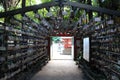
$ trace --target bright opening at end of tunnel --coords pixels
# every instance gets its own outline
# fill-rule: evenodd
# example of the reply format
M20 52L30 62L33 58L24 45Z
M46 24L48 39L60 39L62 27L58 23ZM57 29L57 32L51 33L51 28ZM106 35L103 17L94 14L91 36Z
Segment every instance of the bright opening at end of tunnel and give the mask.
M52 60L57 59L55 60L59 59L64 60L69 60L67 59L73 60L74 53L73 55L74 51L74 38L72 37L64 37L55 36L51 37L51 58Z
M58 59L67 60L68 59L73 60L74 53L73 55L74 52L74 48L73 50L74 46L74 42L73 44L74 40L74 38L72 37L57 37L59 36L55 37L53 37L55 36L51 37L51 59Z

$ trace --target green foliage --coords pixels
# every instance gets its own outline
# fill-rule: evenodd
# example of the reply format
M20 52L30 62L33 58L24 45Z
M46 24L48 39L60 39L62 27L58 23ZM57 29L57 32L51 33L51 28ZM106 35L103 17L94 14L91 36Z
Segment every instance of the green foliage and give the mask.
M34 18L34 14L31 10L30 12L27 12L26 15L27 15L31 18L33 19Z
M56 6L54 6L50 8L51 13L52 11L53 16L57 17L57 11L61 10L60 9L60 7Z
M26 6L36 5L39 4L49 2L53 0L26 0Z
M2 22L4 22L4 18L0 18L0 22L4 23Z
M53 1L51 0L41 0L42 3Z
M39 0L26 0L26 6L30 6L35 5L37 4Z
M18 14L13 17L17 18L15 19L22 20L22 18L21 14Z
M0 0L0 4L1 8L3 8L4 11L7 11L16 9L18 4L19 4L20 0Z
M65 6L67 7L64 7L64 11L68 12L66 13L68 14L64 15L64 19L68 19L70 15L70 10L71 10L69 6Z
M93 17L99 16L98 15L98 13L97 12L93 12Z
M102 2L101 0L101 3L99 2L100 0L92 0L92 5L95 6L99 6L100 4L101 7L110 8L111 7L111 3L113 4L117 4L120 2L117 3L116 1L118 0L114 0L114 3L113 1L112 3L113 0L105 0ZM50 2L51 1L55 1L53 0L26 0L26 6L30 6L35 5L42 3ZM15 4L11 2L12 3L9 7L9 10L18 9L16 8L21 8L22 2L22 0L18 0L19 3L17 4ZM56 17L57 17L57 15L60 10L61 9L57 6L54 6L50 8L50 12L52 12L53 16ZM70 6L66 7L64 9L67 13L68 14L64 15L64 19L66 20L70 20L69 19L71 13L70 10ZM82 16L83 13L84 15L84 10L81 10L77 12L73 20L74 21L78 21L80 16ZM47 8L43 8L43 9L38 10L38 13L43 17L48 17L45 15L49 12L45 9ZM40 21L34 17L34 13L32 11L30 12L25 13L32 19L36 22L39 23ZM5 8L3 4L3 2L7 1L11 1L9 0L0 0L0 12L3 12ZM19 14L14 16L16 17L16 18L20 20L22 19L22 16ZM78 2L83 1L81 0L68 0L74 2ZM94 12L93 13L93 17L97 16L98 14ZM117 10L120 10L120 3L118 7L117 5ZM84 1L85 1L85 3L89 0L83 0ZM4 21L4 19L1 19L0 21Z
M20 0L17 6L15 7L18 8L22 8L22 0Z
M99 0L92 0L92 6L99 6L98 1Z
M39 9L38 12L43 18L44 15L44 9Z
M35 19L35 14L32 10L31 12L27 12L26 15L28 16L32 19L37 23L39 23L39 21L36 17Z
M3 12L4 10L3 6L1 4L0 6L0 12Z
M46 17L46 14L49 12L45 9L47 8L43 8L39 10L38 9L38 13L43 17Z

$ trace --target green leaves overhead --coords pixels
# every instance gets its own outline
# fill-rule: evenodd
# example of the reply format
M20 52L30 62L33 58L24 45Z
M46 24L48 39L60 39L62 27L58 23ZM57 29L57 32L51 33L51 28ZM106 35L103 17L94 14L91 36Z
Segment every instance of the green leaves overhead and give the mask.
M98 6L108 8L115 10L120 10L120 0L90 0L92 1L92 5L94 6ZM18 9L16 8L21 8L22 2L22 0L0 0L0 12L11 10ZM70 10L70 7L65 7L64 9L67 13L68 14L64 15L64 19L67 20L70 18L70 15L74 16L75 15L75 17L73 17L74 22L75 21L79 20L79 18L83 13L83 11L81 10L76 11L76 15L75 13L74 15L75 10L72 15L71 13ZM39 4L49 2L54 1L56 0L26 0L26 6L30 6ZM57 15L59 11L59 7L58 6L54 6L50 8L50 12L51 12L53 16L57 17ZM49 17L45 15L49 12L45 9L47 8L42 8L44 9L39 9L38 12L42 17ZM88 3L89 0L66 0L68 1L77 2L84 3ZM28 13L27 15L33 19L36 21L34 22L39 22L38 20L34 18L34 13L32 12L28 12ZM19 15L16 16L20 19L22 17ZM99 14L93 13L93 16L95 16Z
M4 23L4 18L0 18L0 22Z
M5 11L15 9L18 4L20 1L21 0L0 0L0 3L3 7Z
M13 17L17 18L15 19L22 20L22 15L20 14L18 14Z
M51 0L41 0L42 3L53 1Z
M98 1L99 0L92 0L92 5L95 6L99 6Z
M92 5L95 6L99 6L112 9L115 10L119 10L120 8L120 0L92 0ZM13 10L17 8L21 8L22 2L22 0L0 0L0 11L3 11L4 8L4 11L11 10ZM39 4L49 2L54 1L56 0L26 0L26 6L36 5ZM68 0L73 2L77 2L84 3L82 2L86 3L90 0Z
M33 11L29 12L27 12L26 15L30 17L32 19L37 23L39 23L39 21L36 17L35 19L35 15Z

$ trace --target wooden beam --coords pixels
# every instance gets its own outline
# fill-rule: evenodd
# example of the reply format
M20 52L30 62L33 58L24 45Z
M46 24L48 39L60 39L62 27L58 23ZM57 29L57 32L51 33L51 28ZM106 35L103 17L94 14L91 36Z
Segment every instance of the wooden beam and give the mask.
M26 4L26 0L22 0L22 8L25 8Z
M120 16L120 11L112 10L104 8L98 7L94 7L90 5L78 3L79 2L67 2L64 4L69 5L80 8L93 11L102 13L110 15L119 16Z
M45 3L37 5L27 7L14 10L10 11L2 12L0 14L0 18L9 16L13 16L17 14L21 14L26 12L33 11L47 7L56 6L59 4L55 2L47 2L49 3Z
M27 7L15 10L4 12L0 13L0 18L9 16L13 16L17 14L21 14L26 12L33 11L44 8L48 7L57 6L60 4L56 2L47 2L49 3L45 3L37 5ZM96 7L90 6L92 5L83 4L76 2L68 2L70 1L62 3L65 5L70 5L75 7L80 8L87 10L98 12L105 14L117 16L120 16L120 11L117 11L104 8Z

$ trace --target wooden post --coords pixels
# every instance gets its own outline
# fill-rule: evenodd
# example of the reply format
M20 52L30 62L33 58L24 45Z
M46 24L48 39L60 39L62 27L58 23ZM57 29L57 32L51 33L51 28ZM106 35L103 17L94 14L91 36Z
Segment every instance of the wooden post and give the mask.
M22 0L22 8L25 8L26 4L26 0Z
M92 11L89 11L88 16L89 16L89 20L92 19L93 16ZM92 1L91 0L87 0L88 5L92 5Z

